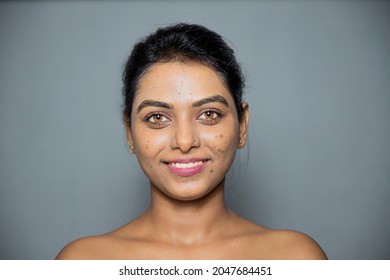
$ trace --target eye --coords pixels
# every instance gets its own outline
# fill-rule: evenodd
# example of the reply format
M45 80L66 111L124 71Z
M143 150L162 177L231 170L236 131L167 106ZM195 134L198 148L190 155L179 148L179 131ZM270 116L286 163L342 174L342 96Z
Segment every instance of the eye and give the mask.
M212 124L216 123L220 120L221 116L222 115L218 112L212 110L208 110L204 112L198 117L198 120L200 120L206 123L207 124Z
M155 114L148 115L145 119L145 120L148 124L149 125L155 127L160 127L165 126L169 121L170 123L170 119L163 115L164 114L158 113L153 113Z

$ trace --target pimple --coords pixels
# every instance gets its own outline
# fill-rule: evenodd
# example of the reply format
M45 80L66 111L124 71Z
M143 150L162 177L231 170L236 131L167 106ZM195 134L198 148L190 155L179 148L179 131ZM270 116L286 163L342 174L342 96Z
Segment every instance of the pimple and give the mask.
M223 135L222 134L218 137L223 138Z
M145 146L145 149L148 149L148 146Z

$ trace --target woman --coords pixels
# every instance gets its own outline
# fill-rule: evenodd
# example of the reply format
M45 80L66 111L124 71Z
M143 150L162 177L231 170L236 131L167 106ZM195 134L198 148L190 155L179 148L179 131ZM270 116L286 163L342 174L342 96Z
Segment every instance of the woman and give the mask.
M57 259L326 259L325 253L309 236L293 231L273 230L255 224L236 215L226 207L224 200L225 177L234 159L237 148L242 148L246 145L249 117L248 104L242 101L243 85L242 73L232 50L218 34L198 25L179 24L160 29L135 45L124 69L123 80L124 110L123 114L129 148L135 154L142 169L150 181L151 193L151 206L144 214L120 228L104 235L84 238L71 243L60 252Z

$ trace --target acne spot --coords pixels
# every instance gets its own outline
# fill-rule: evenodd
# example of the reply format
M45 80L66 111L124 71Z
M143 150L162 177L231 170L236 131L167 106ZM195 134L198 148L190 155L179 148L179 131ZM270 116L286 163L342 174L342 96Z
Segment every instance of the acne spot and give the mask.
M223 135L221 133L219 137L222 138L223 138Z
M212 170L211 168L210 173L213 173L213 169Z
M222 149L218 149L219 152L223 153L224 151Z
M145 146L146 151L148 148L148 146Z
M147 140L147 143L149 143L149 140Z

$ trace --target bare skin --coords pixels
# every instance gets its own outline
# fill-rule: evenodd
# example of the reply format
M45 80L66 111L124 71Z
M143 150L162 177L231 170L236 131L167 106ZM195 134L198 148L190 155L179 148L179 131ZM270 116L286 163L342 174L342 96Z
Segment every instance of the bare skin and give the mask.
M226 207L224 199L225 176L232 164L237 148L242 148L246 141L249 118L248 104L243 103L244 116L239 121L232 96L217 73L208 67L192 62L171 62L163 64L154 64L142 78L134 100L130 126L127 127L128 145L136 155L142 169L150 181L152 202L150 207L143 215L123 226L107 234L79 239L66 246L58 255L56 259L326 259L326 255L315 241L302 233L282 230L272 230L255 224L236 215Z

